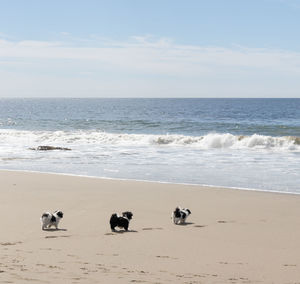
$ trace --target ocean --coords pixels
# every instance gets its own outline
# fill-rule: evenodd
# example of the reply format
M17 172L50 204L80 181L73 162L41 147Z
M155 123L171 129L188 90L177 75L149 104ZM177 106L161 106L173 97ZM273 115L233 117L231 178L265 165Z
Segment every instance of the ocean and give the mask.
M0 99L0 169L20 170L46 172L99 177L206 185L291 193L300 193L300 99L92 99L64 99L60 98L24 99ZM32 150L39 146L67 147L70 151L58 150L44 151Z

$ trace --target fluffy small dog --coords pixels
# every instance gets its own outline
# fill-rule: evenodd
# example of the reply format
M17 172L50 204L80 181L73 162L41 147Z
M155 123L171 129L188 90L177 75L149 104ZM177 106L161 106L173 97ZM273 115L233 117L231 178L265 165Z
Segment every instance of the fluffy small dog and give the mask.
M191 213L191 211L190 210L186 208L176 207L172 214L172 217L174 224L184 224L186 220L186 219Z
M129 223L133 216L132 212L127 211L122 213L122 216L120 216L116 213L112 214L110 220L110 226L112 231L115 231L115 227L124 228L126 232L127 230L128 232Z
M57 210L53 213L46 212L44 213L43 214L40 219L42 224L42 230L48 229L52 226L53 226L57 229L58 229L58 225L60 221L63 217L63 212L59 210Z

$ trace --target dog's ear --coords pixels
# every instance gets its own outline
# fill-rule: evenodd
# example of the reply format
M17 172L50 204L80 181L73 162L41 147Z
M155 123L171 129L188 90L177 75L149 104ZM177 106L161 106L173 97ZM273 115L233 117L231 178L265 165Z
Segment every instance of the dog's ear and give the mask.
M190 215L191 213L191 212L188 208L187 211Z
M56 213L58 217L63 218L63 212L61 211L57 211L57 213Z
M121 216L126 217L130 220L131 219L133 215L132 212L126 211L121 214L123 215Z
M43 213L42 218L46 218L50 216L50 214L48 213Z

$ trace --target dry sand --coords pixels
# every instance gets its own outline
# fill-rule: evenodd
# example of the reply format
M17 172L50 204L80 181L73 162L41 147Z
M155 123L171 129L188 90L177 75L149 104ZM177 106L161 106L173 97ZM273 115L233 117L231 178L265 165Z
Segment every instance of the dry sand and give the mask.
M201 187L196 186L165 184L146 182L109 180L59 175L4 171L0 171L1 187L0 211L1 221L0 248L1 252L0 269L0 283L300 283L300 196L293 195ZM130 232L122 233L112 233L109 226L110 214L121 211L131 210L134 216L130 226ZM60 208L65 214L60 224L61 230L42 231L39 219L43 211L53 211ZM188 207L192 212L186 225L174 225L171 220L171 211L178 205Z

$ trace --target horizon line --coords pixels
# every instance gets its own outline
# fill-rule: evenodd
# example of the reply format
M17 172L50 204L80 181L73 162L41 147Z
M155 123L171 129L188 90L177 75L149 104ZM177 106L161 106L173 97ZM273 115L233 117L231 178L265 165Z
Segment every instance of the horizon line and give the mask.
M34 97L36 96L30 97L21 97L18 96L14 97L0 97L0 99L300 99L300 97L54 97Z

